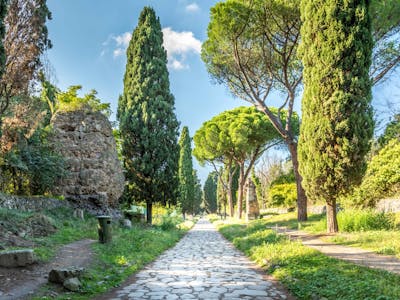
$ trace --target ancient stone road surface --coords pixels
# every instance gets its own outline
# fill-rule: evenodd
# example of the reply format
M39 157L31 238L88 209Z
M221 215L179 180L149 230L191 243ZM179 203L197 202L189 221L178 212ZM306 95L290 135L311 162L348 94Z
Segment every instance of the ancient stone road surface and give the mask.
M225 240L207 220L200 220L188 234L173 248L167 251L154 262L136 275L133 283L113 292L113 295L101 299L210 299L261 299L265 300L272 299L292 299L273 282L266 279L260 272L256 271L253 264L241 253L234 248L229 242Z

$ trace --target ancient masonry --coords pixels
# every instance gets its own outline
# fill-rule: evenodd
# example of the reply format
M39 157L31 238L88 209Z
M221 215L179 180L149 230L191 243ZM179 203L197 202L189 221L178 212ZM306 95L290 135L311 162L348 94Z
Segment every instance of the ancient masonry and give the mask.
M55 193L63 195L68 199L83 205L88 204L93 204L100 207L116 206L124 188L124 176L122 167L118 158L115 139L112 132L111 124L105 116L99 112L75 111L57 113L52 119L52 125L54 129L54 135L53 139L56 149L65 158L69 175L64 179L55 187Z
M249 178L246 185L247 190L246 199L246 220L251 220L258 219L260 214L259 207L257 199L256 190L256 188L251 178Z

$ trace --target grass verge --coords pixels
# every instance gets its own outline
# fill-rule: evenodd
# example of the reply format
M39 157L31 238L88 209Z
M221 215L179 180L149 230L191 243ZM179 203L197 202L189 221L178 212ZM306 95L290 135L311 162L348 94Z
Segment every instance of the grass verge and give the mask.
M162 223L155 226L151 226L138 224L129 229L122 228L119 224L113 224L112 229L112 242L108 244L93 243L92 248L95 254L91 265L81 279L82 285L82 289L76 293L69 293L53 285L45 285L34 299L91 299L96 297L96 295L103 293L114 287L117 287L131 275L141 269L148 263L152 261L167 249L173 246L195 223L187 221L172 227L163 225ZM88 222L94 222L94 228L97 228L96 219L92 218ZM56 298L53 292L58 292Z
M265 228L268 222L264 220L252 221L249 225L235 224L219 225L219 231L239 249L285 285L293 295L301 299L340 299L353 300L366 299L370 300L375 299L386 300L393 299L400 299L400 276L383 271L369 269L328 257L315 250L306 247L297 241L291 241L285 236L276 234L273 230Z
M180 216L169 214L161 218L156 225L136 224L130 229L122 228L118 223L112 224L112 242L108 244L102 244L95 242L92 246L94 254L92 263L82 279L83 288L77 293L65 292L61 286L55 285L45 285L33 299L90 299L114 287L118 286L132 274L142 268L166 250L171 247L193 226L196 219L183 221ZM0 209L0 226L13 233L28 232L33 220L41 220L42 224L36 224L36 228L41 230L51 226L56 232L47 236L35 237L29 234L22 239L35 243L33 249L41 262L49 262L63 245L83 239L98 239L97 224L97 219L86 215L84 221L73 217L72 210L65 208L46 211L39 213ZM11 249L17 247L7 247Z
M368 218L369 211L360 212L356 211L349 211L345 213L340 212L338 215L338 220L340 232L333 236L329 236L321 238L325 241L347 246L357 247L373 251L379 254L392 255L400 258L400 233L399 235L400 214L393 215L389 214L385 216L379 214L374 217ZM308 221L299 224L294 213L289 213L275 216L265 219L266 226L274 227L275 225L284 226L291 229L295 229L299 228L307 232L315 234L326 233L326 220L324 215L310 215ZM376 230L372 230L369 228L376 228ZM380 227L389 229L379 229Z

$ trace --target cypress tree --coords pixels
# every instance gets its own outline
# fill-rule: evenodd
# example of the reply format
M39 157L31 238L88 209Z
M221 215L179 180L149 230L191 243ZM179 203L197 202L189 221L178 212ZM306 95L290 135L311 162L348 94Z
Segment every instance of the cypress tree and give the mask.
M216 213L217 211L217 195L218 175L216 171L209 173L204 185L203 191L205 206L207 213Z
M371 81L368 74L371 61L372 45L368 0L302 0L301 7L303 25L301 30L302 40L300 51L304 66L304 81L305 87L302 106L302 124L299 142L300 170L303 177L303 184L311 200L325 199L327 204L327 227L329 233L338 231L336 216L336 198L348 191L352 184L358 183L361 179L366 166L364 157L369 150L374 125L371 104Z
M189 135L188 127L184 126L182 131L181 136L179 140L180 151L179 162L179 201L182 211L184 215L188 212L193 212L194 199L195 187L195 179L193 173L192 151L191 146L191 139Z
M177 142L179 124L174 113L174 98L170 91L169 82L166 51L163 47L163 38L159 19L152 8L145 7L140 15L138 24L133 33L127 52L127 62L124 80L124 91L119 100L117 117L119 121L122 140L122 152L130 196L135 201L146 201L147 207L147 222L152 223L152 202L165 202L173 200L173 196L178 187L177 175L178 159L179 152Z

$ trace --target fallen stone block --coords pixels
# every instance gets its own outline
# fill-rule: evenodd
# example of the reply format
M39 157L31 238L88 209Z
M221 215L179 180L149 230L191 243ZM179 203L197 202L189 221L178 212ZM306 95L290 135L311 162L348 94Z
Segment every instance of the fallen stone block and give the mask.
M22 250L16 250L4 251L0 252L0 266L9 268L18 267L25 267L25 266L33 264L37 262L34 252L32 249L24 249Z
M81 288L82 285L78 278L74 277L72 278L66 279L63 284L64 288L70 291L76 292L77 291Z
M49 282L63 284L67 279L80 277L83 274L84 270L83 268L70 267L72 268L52 269L49 274L48 279Z

